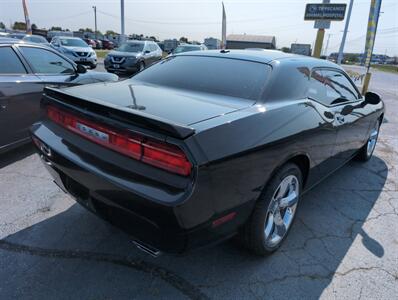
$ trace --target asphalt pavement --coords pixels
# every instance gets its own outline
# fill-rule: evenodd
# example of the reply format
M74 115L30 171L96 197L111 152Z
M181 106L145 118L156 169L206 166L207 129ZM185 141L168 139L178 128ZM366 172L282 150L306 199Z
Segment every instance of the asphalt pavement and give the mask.
M31 147L26 147L0 157L0 299L258 299L398 299L398 158L398 75L376 72L370 88L382 95L386 105L386 121L382 126L378 144L373 158L367 163L351 162L304 196L300 205L297 218L288 238L279 251L266 258L253 257L234 240L182 256L163 255L155 259L137 250L127 235L96 217L77 204L54 184Z

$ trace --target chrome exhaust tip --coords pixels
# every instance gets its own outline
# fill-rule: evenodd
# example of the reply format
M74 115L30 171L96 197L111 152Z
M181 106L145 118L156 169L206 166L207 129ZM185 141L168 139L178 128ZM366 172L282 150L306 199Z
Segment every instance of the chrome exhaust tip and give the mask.
M150 255L155 258L160 256L162 254L161 251L150 246L146 245L139 241L135 240L133 240L134 245L140 250Z

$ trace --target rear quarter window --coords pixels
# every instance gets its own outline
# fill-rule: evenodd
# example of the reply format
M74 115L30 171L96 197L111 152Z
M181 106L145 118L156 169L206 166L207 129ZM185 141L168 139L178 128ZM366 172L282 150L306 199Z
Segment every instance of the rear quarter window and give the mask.
M300 65L287 65L285 66L279 66L273 79L269 86L266 96L267 99L279 100L288 99L302 99L307 97L308 85L309 87L310 70L308 67Z
M25 68L20 60L17 55L12 48L7 46L8 47L0 47L0 74L26 74L26 72Z
M195 56L176 56L163 61L147 69L133 77L132 80L139 81L161 86L223 95L253 100L257 100L262 96L266 81L271 71L271 67L266 64L242 60L215 57Z

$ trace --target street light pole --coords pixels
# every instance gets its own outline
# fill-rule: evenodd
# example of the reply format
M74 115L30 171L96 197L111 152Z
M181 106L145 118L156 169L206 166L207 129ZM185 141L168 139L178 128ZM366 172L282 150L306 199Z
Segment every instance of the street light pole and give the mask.
M329 44L330 36L333 34L328 34L328 37L325 49L324 50L324 54L327 58L327 52Z
M353 1L355 0L350 0L350 1L347 18L346 20L345 27L342 39L339 50L339 52L337 60L337 64L341 64L341 62L343 59L343 54L345 43L349 25L351 13L352 11Z
M125 38L125 25L124 8L124 0L121 0L121 32L120 41L123 42L124 42Z
M94 9L95 23L95 39L98 39L97 34L97 19L96 6L91 7Z

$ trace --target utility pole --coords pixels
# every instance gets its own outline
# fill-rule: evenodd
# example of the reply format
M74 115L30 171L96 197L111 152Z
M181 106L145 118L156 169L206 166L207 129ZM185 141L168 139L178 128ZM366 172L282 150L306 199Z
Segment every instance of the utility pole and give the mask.
M343 55L345 43L349 25L351 13L352 12L353 2L355 0L350 0L350 1L347 18L346 20L345 27L341 43L340 45L339 52L337 60L337 64L341 64L341 62L343 59Z
M383 0L371 0L369 16L368 23L368 27L364 55L364 64L366 68L366 72L364 81L362 89L362 93L363 95L367 92L371 77L370 68L374 45L377 29L382 1Z
M328 34L328 37L325 49L324 50L324 55L327 56L327 52L329 44L330 36L334 34Z
M29 15L27 7L25 0L22 0L23 7L25 19L26 29L26 33L28 34L32 34L32 30L30 22Z
M120 42L124 42L125 40L125 25L124 8L124 0L121 0L121 31Z
M93 10L94 9L95 25L95 37L96 41L98 39L97 34L97 17L96 6L92 6Z

